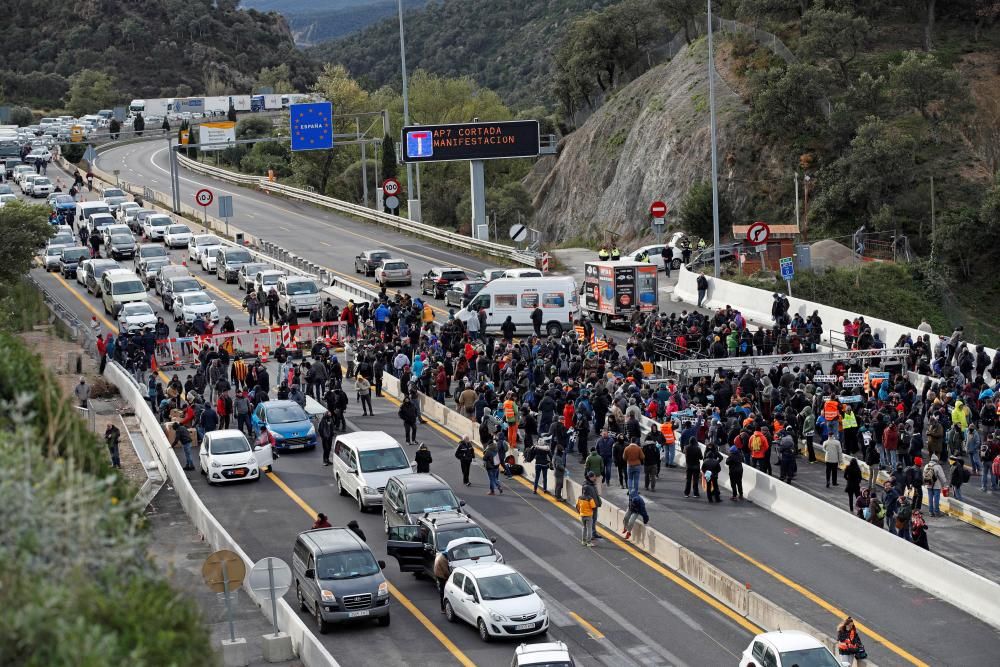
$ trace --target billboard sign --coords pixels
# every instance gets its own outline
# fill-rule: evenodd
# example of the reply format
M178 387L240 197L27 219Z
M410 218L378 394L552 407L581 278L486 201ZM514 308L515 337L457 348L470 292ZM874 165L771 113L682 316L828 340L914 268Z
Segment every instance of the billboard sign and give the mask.
M189 112L194 113L204 113L205 109L205 103L204 98L183 98L175 100L173 111L177 113Z
M539 154L539 128L537 120L523 121L506 121L414 126L404 127L402 132L403 162L427 162L535 157Z
M314 103L294 104L289 106L291 141L291 151L299 151L329 149L333 147L332 102L318 102Z
M228 144L235 142L235 127L236 123L231 121L221 121L217 122L204 122L199 125L199 150L204 151L213 151L224 150Z

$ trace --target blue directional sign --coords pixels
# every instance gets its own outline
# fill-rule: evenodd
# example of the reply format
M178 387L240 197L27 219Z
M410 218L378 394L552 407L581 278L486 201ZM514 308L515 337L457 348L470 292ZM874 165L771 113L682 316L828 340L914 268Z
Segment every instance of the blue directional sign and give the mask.
M329 149L333 147L332 108L332 102L320 102L316 103L290 104L291 151L299 151Z
M219 197L219 217L224 219L233 217L233 200L232 196L227 195Z
M406 155L412 158L429 158L433 156L433 136L430 130L419 129L406 132Z
M794 276L794 270L793 259L789 257L779 259L780 270L782 279L786 280L792 280Z

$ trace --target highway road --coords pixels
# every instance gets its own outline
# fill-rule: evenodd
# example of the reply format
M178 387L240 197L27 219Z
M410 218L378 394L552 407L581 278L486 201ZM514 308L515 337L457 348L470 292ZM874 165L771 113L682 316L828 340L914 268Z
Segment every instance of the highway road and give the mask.
M849 613L859 620L873 661L880 665L991 664L999 636L991 627L873 567L853 554L865 545L831 545L751 504L715 507L681 496L678 472L667 470L658 491L648 495L654 526L816 627L831 632L840 617ZM552 633L598 663L625 664L622 658L645 664L734 664L751 631L639 559L624 544L611 539L592 553L580 554L575 536L576 521L561 505L522 493L489 498L464 493L474 515L485 519L484 528L498 536L501 551L553 600L558 600L573 623L557 626ZM318 455L284 456L276 467L278 480L245 487L205 489L207 502L253 557L287 554L293 534L309 525L308 511L325 511L338 523L357 517L355 506L335 496L328 473L318 466ZM233 192L239 227L274 241L311 260L353 276L352 257L366 247L395 247L416 269L440 261L474 269L486 266L482 261L324 212L224 185L215 189ZM452 648L478 664L496 664L509 659L510 651L480 645L471 628L452 627L443 622L432 585L399 576L391 562L387 572L396 587L428 621L424 623L418 614L399 614L387 634L404 642L366 643L366 650L383 651L377 657L389 665L418 651L446 660ZM157 174L157 145L139 144L113 150L101 157L103 169L123 168L123 178L138 183ZM434 468L455 485L459 471L449 453L453 445L448 435L423 433L439 461ZM392 405L379 400L372 423L398 437L400 429ZM359 518L378 554L381 522L375 514ZM88 320L96 299L67 296L66 302ZM185 196L212 180L184 173ZM360 656L344 644L326 639L337 657ZM224 315L237 299L232 286L223 289L234 301L218 297ZM53 289L79 291L37 271ZM268 232L289 222L284 240ZM239 494L268 495L264 503ZM166 187L163 174L151 187ZM337 250L322 250L321 240ZM328 637L354 636L342 631ZM445 642L429 626L437 627Z

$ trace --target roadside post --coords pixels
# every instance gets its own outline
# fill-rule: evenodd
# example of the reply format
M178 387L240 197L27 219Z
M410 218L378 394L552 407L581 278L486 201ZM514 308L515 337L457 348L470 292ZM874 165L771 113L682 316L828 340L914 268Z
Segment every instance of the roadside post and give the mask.
M290 588L292 581L291 569L283 560L273 557L265 557L256 562L251 569L247 581L248 586L260 599L270 602L273 633L262 635L262 650L264 659L269 662L284 662L295 658L293 643L290 635L279 631L277 621L277 602Z
M203 580L211 591L224 594L230 639L222 641L223 662L226 667L242 667L249 664L249 658L246 638L235 638L232 607L230 598L232 589L242 585L246 572L245 564L237 554L228 550L219 550L209 555L203 565L202 572Z

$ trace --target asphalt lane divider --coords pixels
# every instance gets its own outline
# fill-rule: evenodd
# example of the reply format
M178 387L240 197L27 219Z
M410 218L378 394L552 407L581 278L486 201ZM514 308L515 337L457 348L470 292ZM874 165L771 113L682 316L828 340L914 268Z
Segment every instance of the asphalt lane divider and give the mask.
M429 633L433 635L452 656L462 665L466 667L476 667L474 662L445 635L410 599L387 580L390 592L424 627ZM273 472L268 472L267 477L273 482L297 505L313 520L319 513L307 503Z
M598 630L597 628L587 621L574 611L569 611L569 615L579 624L581 625L592 639L599 640L604 639L605 635Z
M654 559L602 527L598 531L609 543L613 544L656 572L677 585L754 635L764 632L761 628L685 579L679 576ZM578 522L579 518L575 510L545 491L541 491L537 495ZM452 432L429 420L426 424L452 441L457 442L461 439ZM527 489L533 489L533 484L521 476L514 476L514 480ZM382 397L399 407L400 401L384 393ZM473 443L474 448L480 456L484 451Z

